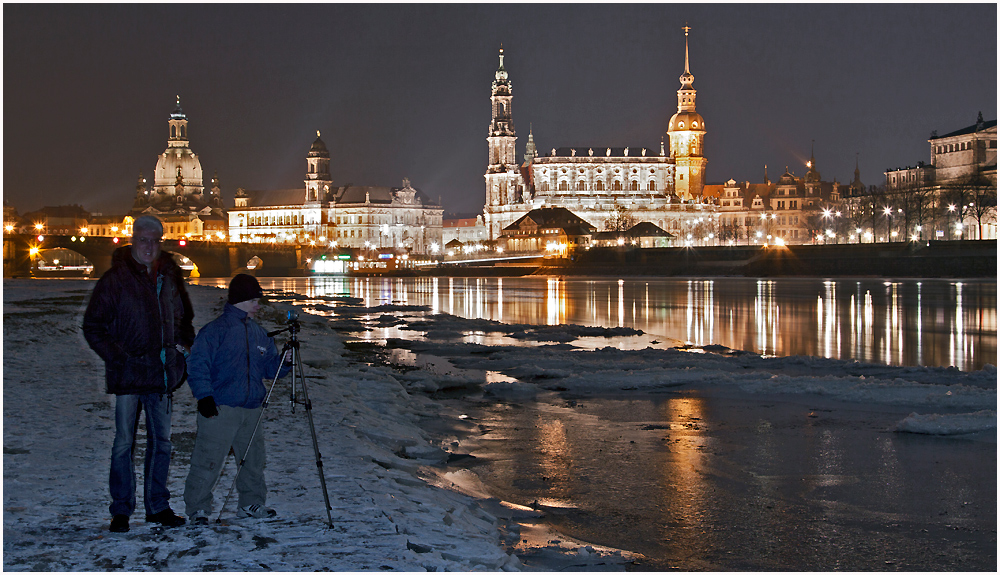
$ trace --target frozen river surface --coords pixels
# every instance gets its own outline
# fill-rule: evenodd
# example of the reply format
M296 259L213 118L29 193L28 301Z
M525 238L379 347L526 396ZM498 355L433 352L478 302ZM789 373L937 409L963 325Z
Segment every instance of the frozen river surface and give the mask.
M482 402L458 405L476 426L461 446L476 458L466 463L498 498L543 511L546 523L579 540L640 553L636 566L642 570L729 571L885 571L994 571L996 567L996 443L946 437L894 433L889 430L908 410L839 405L818 399L679 393L643 398L549 395L533 403Z

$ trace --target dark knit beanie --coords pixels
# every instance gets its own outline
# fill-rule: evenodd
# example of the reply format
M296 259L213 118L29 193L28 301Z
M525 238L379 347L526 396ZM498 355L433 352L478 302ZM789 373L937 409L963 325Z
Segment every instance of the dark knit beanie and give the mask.
M263 292L257 279L251 275L245 274L237 274L231 281L229 286L228 301L230 304L235 305L241 302L257 298L263 297Z

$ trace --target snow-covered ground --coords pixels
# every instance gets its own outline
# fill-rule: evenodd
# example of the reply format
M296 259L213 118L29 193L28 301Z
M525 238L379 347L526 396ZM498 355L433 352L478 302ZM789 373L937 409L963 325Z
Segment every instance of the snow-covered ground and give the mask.
M290 413L287 380L279 382L267 414L269 504L280 512L276 521L235 520L231 501L221 524L165 530L144 524L140 509L128 534L108 533L107 467L113 432L113 402L103 391L103 366L79 332L83 311L93 282L78 280L4 280L4 569L9 570L338 570L518 570L525 565L507 549L530 534L518 532L516 519L532 516L533 510L499 504L468 472L448 474L442 467L455 443L430 437L420 423L447 414L426 392L482 388L486 394L509 401L527 400L543 389L585 395L644 393L683 388L690 391L737 390L741 393L812 395L840 401L913 409L893 427L896 432L951 435L996 442L996 367L973 372L939 368L898 368L807 357L770 358L724 349L618 349L609 343L637 335L597 327L512 325L431 313L423 307L394 305L364 308L352 298L322 297L301 306L303 358L332 509L334 528L328 528L307 419L301 408ZM181 496L195 430L194 403L186 387L176 394L173 422L174 454L170 483L175 511L184 511ZM537 554L548 562L530 568L622 570L627 560L620 552L557 542ZM191 285L198 329L221 310L225 290ZM261 323L272 330L300 295L269 291L271 303L261 312ZM384 354L406 370L366 362L350 349L366 339L386 344ZM232 460L216 490L218 506L231 484Z
M430 401L408 394L388 371L345 360L339 335L321 319L302 318L303 359L332 509L333 529L328 527L307 418L300 405L293 416L289 407L287 379L277 385L266 423L269 504L280 512L276 521L236 520L232 500L218 525L164 529L143 522L141 495L130 533L109 533L107 478L114 423L112 398L103 393L103 365L84 340L79 327L93 281L4 281L3 329L4 569L44 571L140 570L183 571L221 570L336 571L518 570L521 563L501 547L501 519L483 509L473 498L429 485L420 479L422 465L439 463L446 454L431 447L414 420L436 408ZM195 406L187 388L176 394L173 421L174 458L170 474L173 509L183 513L182 492L195 432ZM220 311L226 291L193 285L190 291L196 310L196 328L205 324ZM216 490L216 510L232 481L232 458ZM144 447L144 425L140 427L139 452Z

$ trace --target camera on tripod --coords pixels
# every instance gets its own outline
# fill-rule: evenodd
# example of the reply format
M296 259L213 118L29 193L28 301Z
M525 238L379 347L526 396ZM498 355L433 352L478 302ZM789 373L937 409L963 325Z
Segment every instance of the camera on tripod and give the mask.
M288 325L288 329L290 333L293 337L299 329L300 325L298 321L298 315L297 311L293 310L288 310L286 314L286 324Z
M286 313L286 319L285 323L286 327L276 330L268 332L268 337L273 337L281 333L289 332L293 340L296 340L296 335L300 328L300 325L298 319L299 316L296 310L288 310Z

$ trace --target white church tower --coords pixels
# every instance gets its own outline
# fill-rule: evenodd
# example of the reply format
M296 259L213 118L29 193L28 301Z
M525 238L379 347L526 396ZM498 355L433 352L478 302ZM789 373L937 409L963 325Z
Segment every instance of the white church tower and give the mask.
M488 135L489 157L488 167L485 175L486 191L486 202L484 212L491 240L496 238L505 223L509 224L512 220L507 217L502 217L499 213L510 211L503 207L522 202L521 194L523 186L515 153L516 135L512 117L511 103L512 97L511 84L504 66L504 52L501 46L499 53L499 66L492 84L492 118Z
M305 204L316 204L326 201L332 182L330 171L330 153L320 137L320 133L317 129L317 138L313 143L307 155L307 172L305 180Z

